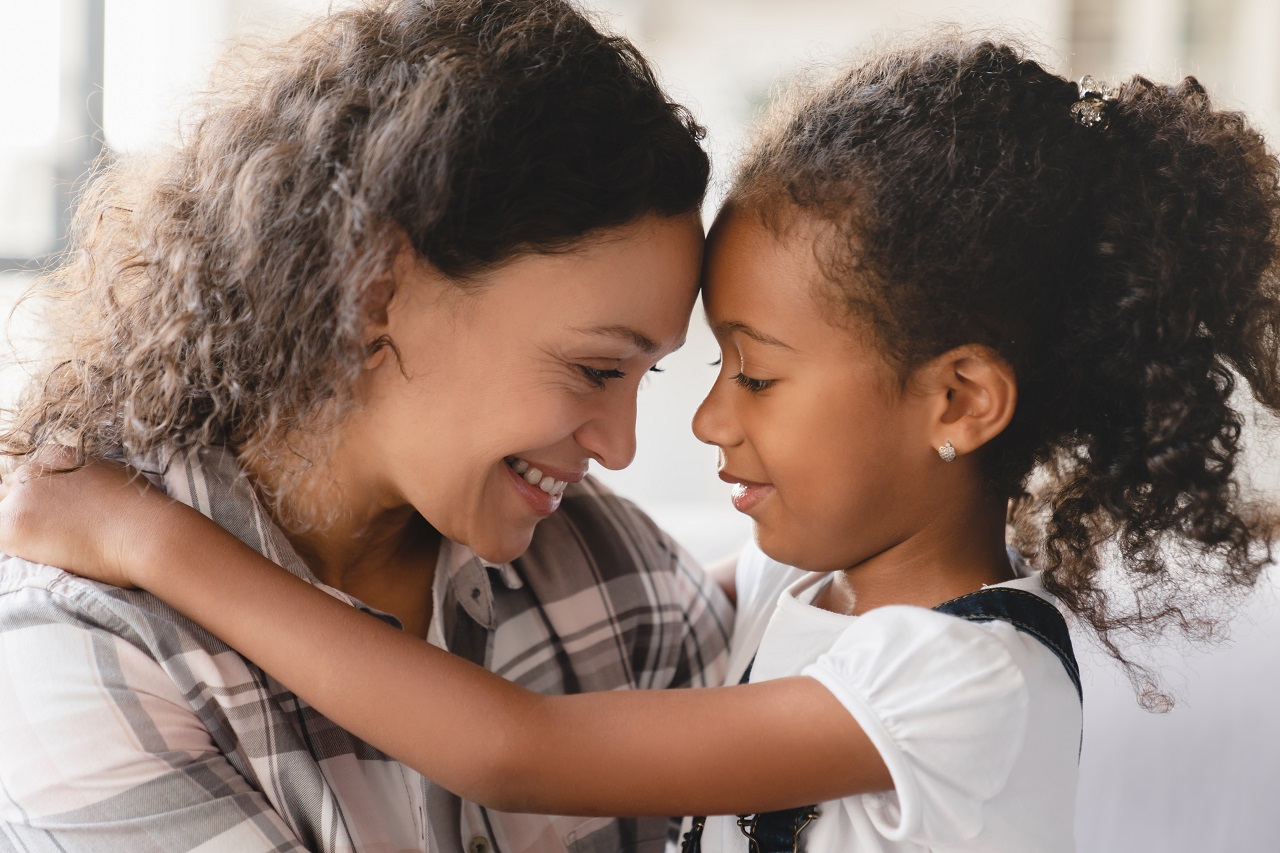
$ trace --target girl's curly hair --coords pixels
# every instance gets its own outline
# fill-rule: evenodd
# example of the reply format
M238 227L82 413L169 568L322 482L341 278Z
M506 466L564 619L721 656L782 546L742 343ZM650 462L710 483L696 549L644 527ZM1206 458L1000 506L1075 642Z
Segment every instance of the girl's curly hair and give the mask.
M406 238L421 257L465 287L468 279L520 253L566 251L592 232L626 224L648 214L677 215L699 209L710 171L700 127L684 108L667 100L644 57L627 40L603 33L565 0L394 0L339 10L245 64L230 65L178 147L158 160L121 159L93 180L78 209L71 251L36 287L62 302L53 360L0 434L0 453L21 460L52 441L71 445L87 456L142 456L158 448L219 446L288 463L290 435L322 432L349 408L367 350L360 333L370 285L389 274L396 251Z
M778 223L777 202L828 223L836 236L818 251L834 297L870 326L903 381L914 367L958 345L975 342L992 348L1014 367L1019 399L1012 423L984 452L991 486L1010 500L1015 544L1045 571L1046 586L1089 624L1142 687L1154 687L1147 671L1125 657L1110 634L1120 628L1150 634L1171 623L1195 638L1212 629L1216 594L1249 589L1270 557L1269 527L1242 497L1235 477L1243 422L1229 400L1240 378L1267 409L1280 410L1280 279L1277 274L1278 163L1242 114L1215 110L1196 79L1167 87L1133 76L1104 108L1105 127L1087 127L1071 115L1078 87L1005 45L948 36L920 46L889 51L817 91L799 94L766 126L740 166L731 196ZM1116 594L1122 585L1134 591L1133 603L1123 605Z

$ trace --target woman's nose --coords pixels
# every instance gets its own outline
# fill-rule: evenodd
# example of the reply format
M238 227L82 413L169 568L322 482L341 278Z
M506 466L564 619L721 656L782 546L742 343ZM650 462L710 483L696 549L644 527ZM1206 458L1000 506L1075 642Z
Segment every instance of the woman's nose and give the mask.
M636 417L637 397L634 391L629 394L617 394L602 402L591 418L581 425L575 433L578 443L600 464L607 469L618 470L625 468L633 461L636 451Z

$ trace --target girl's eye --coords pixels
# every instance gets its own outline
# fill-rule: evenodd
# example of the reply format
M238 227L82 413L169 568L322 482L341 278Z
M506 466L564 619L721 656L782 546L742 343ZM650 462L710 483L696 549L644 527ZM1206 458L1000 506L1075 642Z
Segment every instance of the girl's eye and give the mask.
M753 394L757 394L763 392L773 384L775 380L763 380L751 378L740 372L734 375L733 380L741 387Z
M587 380L594 386L601 389L605 387L608 380L624 378L626 374L622 371L617 369L601 369L579 364L577 366Z

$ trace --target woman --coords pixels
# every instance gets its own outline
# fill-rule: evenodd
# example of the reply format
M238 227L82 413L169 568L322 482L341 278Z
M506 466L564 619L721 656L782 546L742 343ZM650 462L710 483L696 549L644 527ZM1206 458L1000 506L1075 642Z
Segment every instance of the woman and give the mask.
M643 374L682 342L695 294L702 239L698 211L709 170L696 123L660 92L646 63L627 41L598 33L572 6L551 0L379 4L338 12L273 50L225 85L177 150L152 169L121 163L97 181L80 208L76 251L44 283L71 296L59 325L61 345L2 436L4 453L20 462L57 443L89 456L121 457L288 569L340 598L533 689L550 693L717 684L723 672L728 606L722 596L646 518L584 477L589 461L620 469L633 458L636 390ZM101 587L12 558L0 573L0 807L8 839L20 849L435 850L659 850L667 822L508 815L463 802L331 724L273 680L149 596Z

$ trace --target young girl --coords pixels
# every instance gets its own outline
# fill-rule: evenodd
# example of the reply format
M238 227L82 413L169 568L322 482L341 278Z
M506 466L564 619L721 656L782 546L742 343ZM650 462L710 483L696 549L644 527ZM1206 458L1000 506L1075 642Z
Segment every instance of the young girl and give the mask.
M697 435L721 449L721 478L734 484L734 505L754 519L759 547L738 564L736 644L750 684L716 689L546 697L526 691L332 600L250 551L207 520L105 465L10 485L0 508L0 545L12 552L150 591L226 640L336 721L459 794L503 809L590 814L745 815L695 820L685 846L707 850L994 850L1069 851L1081 715L1068 640L1040 602L1058 600L1114 647L1112 630L1199 624L1192 586L1206 598L1249 587L1269 556L1264 531L1242 502L1234 479L1241 420L1228 401L1238 377L1268 409L1280 410L1280 308L1276 278L1277 162L1240 115L1215 111L1194 79L1169 88L1136 77L1114 90L1087 80L1077 87L1004 45L946 41L883 54L785 108L749 151L711 235L704 284L708 318L723 352L718 379L693 422ZM1018 580L1005 550L1009 502L1017 544L1044 571ZM1135 592L1132 607L1109 572L1113 561ZM1006 592L991 605L979 590L995 585ZM1167 545L1181 554L1177 572L1163 560Z

